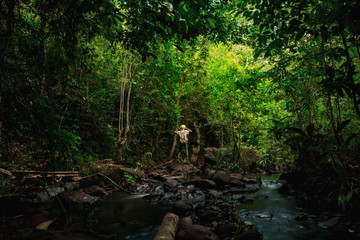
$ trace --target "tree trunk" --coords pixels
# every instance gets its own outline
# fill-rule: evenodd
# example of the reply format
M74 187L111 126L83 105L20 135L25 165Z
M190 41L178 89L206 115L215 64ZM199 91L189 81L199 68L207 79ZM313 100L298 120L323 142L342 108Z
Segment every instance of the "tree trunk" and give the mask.
M185 76L186 73L184 72L181 76L180 82L178 95L176 104L179 108L180 106L180 99L182 90L182 86ZM177 139L177 135L175 134L174 134L172 147L169 155L169 159L170 161L173 157L175 151ZM180 120L178 115L177 117L176 126L178 127L180 123Z
M194 126L196 133L197 136L196 143L193 147L192 145L192 153L191 162L199 166L198 160L198 156L200 151L201 145L201 139L200 130L196 123L197 122L194 122Z
M128 62L124 57L122 77L120 95L119 115L118 130L118 135L116 151L114 158L114 162L121 163L122 159L123 146L127 143L127 135L130 130L130 99L132 86L132 82L136 71L132 67L133 63L130 56ZM126 103L126 114L124 117L125 94L125 90L127 82L129 86L128 89ZM125 126L124 125L124 118L126 119Z

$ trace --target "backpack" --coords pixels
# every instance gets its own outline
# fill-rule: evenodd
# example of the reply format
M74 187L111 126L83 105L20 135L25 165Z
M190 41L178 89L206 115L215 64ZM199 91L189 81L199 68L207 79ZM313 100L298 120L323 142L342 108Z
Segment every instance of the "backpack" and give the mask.
M186 135L186 134L185 130L181 130L180 133L180 142L184 144L187 143L188 139Z

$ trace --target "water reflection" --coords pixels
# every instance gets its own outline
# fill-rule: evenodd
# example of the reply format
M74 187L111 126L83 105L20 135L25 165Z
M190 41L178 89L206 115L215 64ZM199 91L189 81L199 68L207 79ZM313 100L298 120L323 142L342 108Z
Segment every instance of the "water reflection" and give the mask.
M161 203L155 204L151 204L150 202L143 199L143 195L135 195L123 197L122 196L105 199L96 207L94 212L98 220L96 230L101 233L108 235L111 233L111 239L153 239L162 220L167 211L169 211L169 206Z

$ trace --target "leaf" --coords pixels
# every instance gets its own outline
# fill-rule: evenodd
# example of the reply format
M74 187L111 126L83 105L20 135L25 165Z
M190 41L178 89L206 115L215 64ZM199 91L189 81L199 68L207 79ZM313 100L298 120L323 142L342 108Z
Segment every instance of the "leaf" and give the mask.
M298 128L294 127L289 127L286 129L297 133L298 133L303 136L307 136L307 134L302 130Z
M351 119L347 120L346 120L339 124L336 130L336 134L338 134L350 123Z
M346 139L345 144L346 145L348 145L352 139L356 137L358 134L359 133L354 133L356 134L353 134Z
M301 137L294 137L287 139L284 143L284 144L296 146L300 145L303 141L303 138Z

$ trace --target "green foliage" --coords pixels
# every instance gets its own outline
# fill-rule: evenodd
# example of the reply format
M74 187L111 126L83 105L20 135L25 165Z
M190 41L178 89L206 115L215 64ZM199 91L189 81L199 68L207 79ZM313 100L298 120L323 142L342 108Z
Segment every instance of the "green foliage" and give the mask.
M339 203L344 206L357 194L357 188L351 186L359 176L351 170L358 165L356 159L359 153L360 98L359 59L359 2L334 0L321 2L311 1L178 1L166 2L137 0L128 2L110 0L43 2L37 0L0 2L2 14L0 48L0 149L1 167L31 169L89 169L95 160L113 157L118 143L119 121L126 118L120 114L120 92L130 92L129 81L126 75L131 66L137 69L132 78L132 89L129 99L129 110L123 112L129 115L129 131L121 153L125 165L137 167L164 161L168 158L173 137L172 132L181 121L194 131L190 136L190 149L200 133L200 147L231 148L231 157L221 152L217 157L217 164L236 170L252 165L242 154L243 149L251 147L261 154L257 162L265 166L291 167L321 170L315 177L330 182L337 180L344 186L339 195ZM325 171L336 173L330 178ZM331 164L331 169L323 167ZM131 177L125 176L131 183Z

